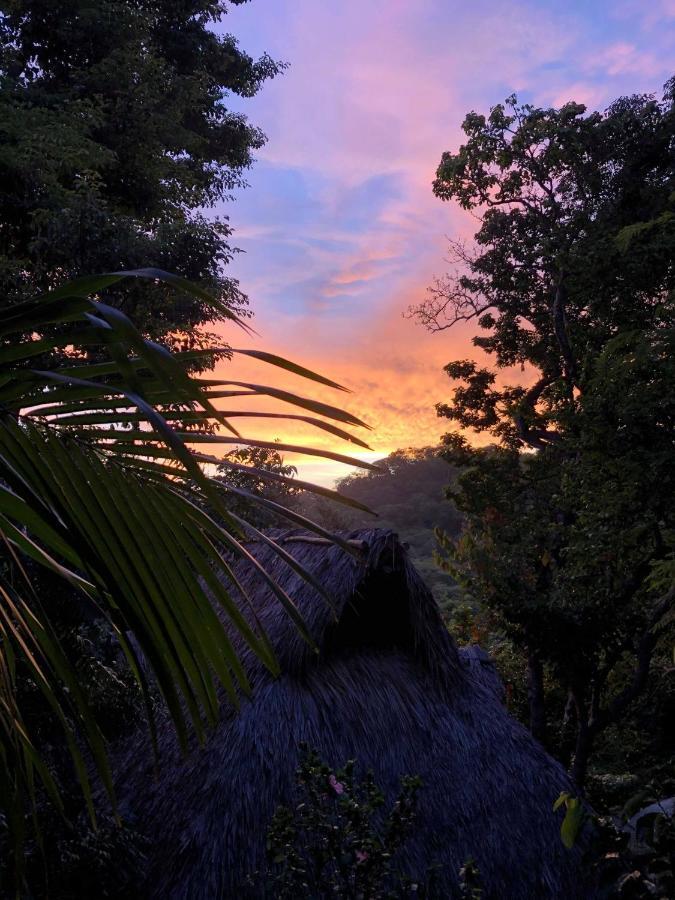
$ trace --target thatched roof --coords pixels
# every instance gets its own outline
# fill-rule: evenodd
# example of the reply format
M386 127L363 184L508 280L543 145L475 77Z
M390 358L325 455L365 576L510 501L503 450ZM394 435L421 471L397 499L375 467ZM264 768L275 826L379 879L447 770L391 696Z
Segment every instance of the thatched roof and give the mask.
M485 650L478 645L472 645L459 649L459 656L470 679L491 691L500 703L504 703L506 694L504 685L498 673L493 659Z
M241 887L245 876L263 867L266 829L276 806L290 799L301 740L317 750L325 761L337 767L354 757L362 771L373 769L376 781L390 797L397 793L400 775L419 774L423 781L417 827L401 858L401 865L416 877L434 862L440 865L442 897L455 897L458 871L470 856L478 862L488 898L570 898L587 896L578 884L577 855L564 849L552 803L562 789L571 789L564 771L504 709L489 661L472 649L460 656L441 620L435 603L394 534L370 529L348 536L363 548L360 561L330 544L316 543L289 532L282 539L285 549L314 574L334 599L334 611L264 544L249 545L258 559L295 600L321 652L317 655L305 642L250 565L239 564L235 575L245 586L281 661L283 675L274 681L254 659L246 658L255 689L238 714L225 706L222 721L204 749L180 759L170 726L159 729L163 765L155 781L144 749L133 743L120 757L122 808L151 839L146 896L198 900L252 896Z

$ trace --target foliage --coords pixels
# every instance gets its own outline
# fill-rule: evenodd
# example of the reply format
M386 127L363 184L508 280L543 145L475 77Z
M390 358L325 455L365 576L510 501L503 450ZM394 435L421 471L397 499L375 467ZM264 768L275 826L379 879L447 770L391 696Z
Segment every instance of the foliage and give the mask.
M451 244L459 270L436 286L430 298L409 312L432 330L442 330L463 321L474 321L487 336L475 336L474 344L494 357L496 367L529 366L537 373L532 388L498 386L495 372L470 361L456 361L445 367L450 377L466 384L456 389L452 403L439 405L439 413L465 427L492 434L510 446L541 447L556 443L556 427L574 408L575 392L582 389L586 364L618 333L657 328L669 321L663 302L675 283L671 262L675 245L675 177L673 171L672 136L675 125L674 82L668 83L662 103L649 96L620 97L605 113L585 115L585 106L571 102L556 110L520 105L514 96L493 108L488 117L470 112L462 125L468 141L455 153L444 153L433 188L437 196L478 214L480 223L473 249Z
M616 346L613 342L599 358L596 378L589 380L579 406L580 439L567 438L575 453L568 461L549 451L525 455L504 447L472 451L453 438L452 462L466 462L453 499L466 516L467 530L456 544L440 536L448 570L502 617L508 636L526 650L531 670L546 662L563 688L569 690L576 707L577 726L587 724L590 730L576 735L592 744L599 733L622 717L636 696L644 691L652 658L660 640L668 640L671 591L655 592L666 585L653 579L653 563L668 550L662 536L671 526L673 401L672 331ZM532 725L543 739L546 733L533 708ZM577 743L575 754L583 757L590 745ZM585 703L591 722L583 720Z
M459 875L460 892L459 896L464 900L480 900L484 895L481 883L480 872L475 862L469 859L460 870Z
M226 15L229 4L218 0L135 2L128 0L12 0L3 5L0 27L0 173L4 185L0 206L0 292L6 302L25 300L67 279L91 272L154 266L183 275L218 298L226 308L244 315L246 301L236 281L224 275L223 268L233 254L228 218L208 219L203 211L227 199L233 188L242 185L254 151L264 143L264 135L241 114L228 109L228 96L251 97L284 67L265 55L254 61L229 34L218 34L214 26ZM163 284L139 285L115 284L108 301L128 313L141 331L180 350L214 344L202 327L224 316L201 295L176 294Z
M571 849L583 827L587 867L595 890L594 895L603 900L665 900L673 895L675 888L675 821L673 817L673 801L660 801L646 789L631 797L618 815L600 815L580 812L579 798L562 795L556 805L565 803L567 811L561 830L564 843Z
M297 790L292 807L280 807L275 813L268 834L268 868L264 878L266 894L273 898L324 897L384 898L425 895L425 884L412 882L396 870L396 854L414 827L417 793L421 785L419 778L407 776L401 779L401 790L391 809L384 813L385 798L368 772L362 780L356 777L354 760L335 772L313 752L302 746L303 757L297 771Z
M294 500L302 492L293 485L293 480L297 475L297 468L284 462L283 456L276 450L269 447L240 447L228 453L218 467L216 476L223 484L242 489L251 494L285 506L292 506ZM247 512L249 520L259 527L278 527L283 524L283 518L268 508L251 508L251 504L243 498L239 503L241 510L235 509L239 513Z
M573 847L582 828L586 818L586 813L581 798L573 796L568 792L562 792L553 805L553 812L564 806L565 810L565 814L561 826L561 838L564 845L569 849Z
M468 592L498 616L507 635L523 652L528 666L531 729L541 740L546 740L545 676L551 673L568 699L564 715L574 728L573 774L582 784L592 749L603 731L622 719L645 689L655 648L665 639L674 595L667 536L673 527L675 391L674 346L675 283L672 262L675 245L674 81L667 85L661 103L649 95L620 98L604 113L585 114L585 107L571 103L559 109L537 109L511 98L486 117L471 113L463 123L467 141L456 153L444 153L434 186L437 195L479 215L474 250L453 244L461 270L445 279L413 313L434 331L474 319L482 332L473 343L495 360L493 370L463 359L445 367L459 384L450 403L438 405L439 416L499 439L499 446L474 450L455 432L444 439L448 461L465 468L450 495L465 516L466 530L458 542L441 535L441 554L451 575L462 579ZM503 384L498 369L525 368L530 386Z
M52 716L52 735L59 733L92 818L95 822L87 756L110 794L112 790L102 725L92 711L96 701L70 660L53 619L57 609L51 588L41 597L30 568L40 566L79 596L79 602L110 629L141 692L152 725L152 683L163 697L185 747L189 727L202 739L218 714L217 685L235 702L249 687L242 665L214 607L215 602L246 644L273 672L278 667L265 634L246 620L226 585L232 557L250 556L240 540L257 529L229 510L228 497L256 497L207 477L200 464L213 458L187 448L205 442L276 448L275 444L245 440L213 405L221 381L210 381L206 389L185 369L200 353L173 354L143 337L124 314L91 296L124 278L120 273L73 281L34 300L4 307L0 313L0 405L0 526L4 546L0 571L0 799L15 850L24 836L26 802L47 795L58 810L65 811L55 760L45 757L21 705L20 683L32 682ZM179 291L200 296L236 324L242 324L226 306L178 278L154 269L129 274L174 285ZM284 400L352 426L359 420L335 408L282 391ZM67 363L48 369L28 368L35 357L55 347ZM302 632L307 633L291 598L267 576L273 592ZM261 354L261 359L338 388L333 382L277 357ZM225 433L184 430L194 420L217 424ZM95 348L106 361L86 362L77 352L82 347ZM264 385L246 384L247 397L276 393ZM329 533L289 511L288 516L328 538ZM285 559L287 553L271 541L270 545ZM17 344L16 334L32 336Z
M22 897L47 897L51 900L70 900L81 897L100 897L106 900L144 900L138 888L144 870L147 841L127 822L120 823L110 816L99 816L96 829L86 816L78 813L78 795L63 793L71 816L46 817L42 824L39 841L28 839L24 847L24 862L25 876ZM3 853L0 863L0 884L11 881L12 873L8 866L9 854ZM0 834L0 850L8 850Z

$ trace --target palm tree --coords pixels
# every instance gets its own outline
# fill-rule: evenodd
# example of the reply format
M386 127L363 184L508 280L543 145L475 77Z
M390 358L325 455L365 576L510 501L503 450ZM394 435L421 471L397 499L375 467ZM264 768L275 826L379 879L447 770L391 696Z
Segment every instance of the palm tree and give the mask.
M125 315L98 299L105 288L125 277L159 279L208 301L235 326L247 328L234 314L191 284L156 269L78 279L31 301L4 307L0 313L0 733L0 802L13 842L20 844L27 809L45 792L59 809L63 806L58 785L29 728L17 694L17 679L32 678L61 729L91 816L95 822L89 760L114 801L105 744L86 692L56 634L49 597L38 596L29 572L38 564L56 574L108 621L142 691L152 725L149 678L162 695L184 747L190 728L202 739L217 715L217 687L222 685L233 702L249 688L245 672L214 606L218 604L248 646L275 673L279 667L263 630L248 623L227 585L232 558L245 557L260 568L241 540L254 532L299 571L284 549L232 511L231 497L274 506L276 513L334 540L339 540L296 513L207 473L223 460L204 452L206 445L220 443L302 451L369 467L342 454L244 439L231 423L232 415L218 411L213 401L233 395L272 396L297 408L285 418L298 418L361 446L368 446L345 428L365 424L345 411L264 385L194 376L191 371L210 357L203 351L173 353L144 338ZM284 359L261 352L222 350L228 354L245 353L332 388L340 385ZM286 612L308 636L292 599L261 570ZM285 476L260 469L254 474L277 481Z

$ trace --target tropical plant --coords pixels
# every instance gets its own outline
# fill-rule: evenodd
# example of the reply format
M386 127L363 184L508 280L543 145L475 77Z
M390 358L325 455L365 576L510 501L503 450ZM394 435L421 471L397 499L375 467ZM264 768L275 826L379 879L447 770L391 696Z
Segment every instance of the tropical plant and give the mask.
M152 731L151 688L161 695L184 747L192 729L201 741L218 713L218 685L234 703L250 686L231 639L232 629L274 673L279 668L267 638L254 619L243 614L228 583L232 559L246 557L260 572L299 629L309 638L292 600L257 564L241 541L249 533L262 540L306 578L312 579L282 548L229 508L232 495L273 507L275 513L338 542L351 554L355 548L295 513L239 487L208 477L208 464L221 461L203 451L204 444L267 447L266 441L245 440L230 422L245 411L220 412L214 402L230 396L271 396L302 410L289 414L361 446L366 444L343 427L365 424L343 410L262 384L242 383L228 375L198 380L186 371L200 351L173 354L144 337L124 314L98 299L101 291L129 276L160 282L209 304L236 327L243 324L229 308L180 278L152 269L79 279L32 300L3 307L0 316L0 640L0 806L16 849L24 834L27 808L42 796L63 810L58 778L31 731L17 692L19 682L33 682L61 731L93 822L92 768L112 799L113 789L102 729L53 624L49 598L36 592L30 567L48 570L108 622L143 695ZM329 387L341 389L336 383L279 357L256 351L227 349L228 354L244 353ZM271 448L311 453L355 465L368 465L333 452L271 443ZM46 356L62 362L48 369L31 366ZM255 476L277 480L287 477L260 469ZM294 479L293 486L312 487Z
M583 807L581 799L562 792L554 806L554 811L564 805L566 811L561 826L561 839L569 850L582 838L585 845L584 852L594 896L602 900L647 900L652 897L661 900L672 896L675 889L675 820L673 816L674 798L661 799L653 792L663 788L662 781L658 786L652 785L631 797L624 807L613 814L600 815Z
M332 769L305 745L301 745L302 757L296 773L296 788L292 806L281 806L276 810L268 831L268 865L265 874L258 873L250 878L256 889L256 895L281 899L303 896L318 898L366 897L370 898L425 897L431 873L426 873L416 882L397 871L397 854L414 828L421 780L414 776L402 777L399 793L390 810L384 814L385 798L370 771L359 779L353 759L339 769Z
M466 140L456 151L442 154L433 193L475 214L479 223L473 246L451 242L451 255L456 268L410 313L433 332L475 322L473 342L489 360L453 360L444 369L456 384L449 402L437 404L438 414L460 427L496 439L498 447L471 448L457 431L446 436L444 457L464 470L450 496L466 518L462 541L444 540L448 570L497 616L527 660L533 732L546 739L545 674L553 674L568 703L560 708L564 731L573 731L572 773L581 786L600 733L624 719L647 684L655 648L665 636L675 600L667 534L673 530L674 415L673 362L675 299L675 163L675 79L670 79L660 101L650 94L619 98L602 114L571 102L558 109L537 108L511 97L484 116L472 111L462 123Z

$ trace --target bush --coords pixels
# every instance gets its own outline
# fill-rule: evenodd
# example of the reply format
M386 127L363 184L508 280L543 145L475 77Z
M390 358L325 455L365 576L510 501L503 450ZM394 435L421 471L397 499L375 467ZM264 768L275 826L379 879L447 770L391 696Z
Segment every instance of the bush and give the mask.
M385 810L385 799L369 771L361 781L355 775L355 761L350 761L337 772L321 761L317 753L303 746L301 762L297 770L296 792L291 806L278 808L270 825L267 844L268 858L266 872L251 879L266 896L281 900L293 898L365 898L374 899L431 896L433 872L420 873L420 880L414 880L401 873L397 864L397 853L410 835L416 818L417 796L421 783L420 778L408 776L401 779L400 791L390 810Z

